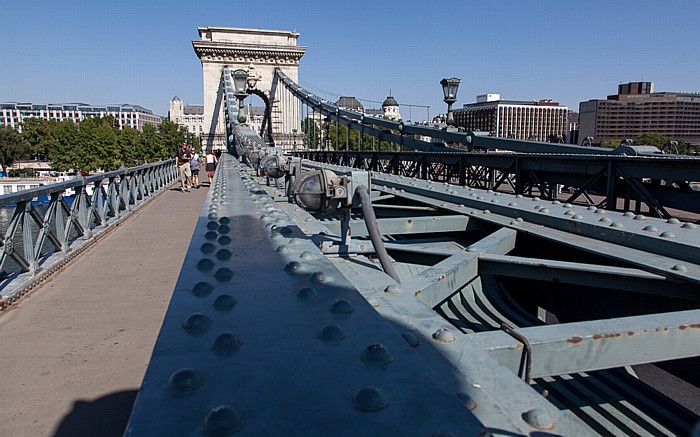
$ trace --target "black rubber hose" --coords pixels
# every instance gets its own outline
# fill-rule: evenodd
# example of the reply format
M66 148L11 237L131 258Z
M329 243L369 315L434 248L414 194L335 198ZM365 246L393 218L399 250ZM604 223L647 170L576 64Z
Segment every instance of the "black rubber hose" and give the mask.
M369 189L362 184L356 188L355 192L360 196L365 223L367 228L373 245L379 259L381 265L385 273L399 283L401 282L394 268L391 260L386 250L379 230L375 213L371 203L371 199Z

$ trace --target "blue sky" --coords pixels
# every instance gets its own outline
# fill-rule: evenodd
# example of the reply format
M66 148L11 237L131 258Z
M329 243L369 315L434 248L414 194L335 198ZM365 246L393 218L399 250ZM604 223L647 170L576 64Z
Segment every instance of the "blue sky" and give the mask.
M700 28L696 27L700 11L700 1L694 0L480 1L357 0L348 2L306 0L302 2L262 0L240 2L234 1L123 0L119 1L45 0L3 1L0 23L2 31L2 72L0 76L0 101L115 103L137 103L166 116L169 100L176 94L187 103L202 103L202 69L190 42L198 38L197 26L218 26L294 30L300 33L299 43L309 47L300 64L300 82L334 93L382 102L391 90L398 102L430 106L430 116L445 111L439 79L454 76L462 78L457 105L473 102L477 93L498 92L508 99L536 100L548 97L577 110L579 102L615 93L618 82L653 81L657 91L700 92ZM426 110L401 108L404 119L425 119Z

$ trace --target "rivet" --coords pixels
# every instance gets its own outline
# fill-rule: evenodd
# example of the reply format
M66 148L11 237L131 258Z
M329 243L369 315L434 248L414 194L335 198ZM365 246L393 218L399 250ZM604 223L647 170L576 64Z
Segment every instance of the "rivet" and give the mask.
M511 202L507 205L512 207L516 207L518 206L516 202Z
M212 270L214 266L214 262L210 259L206 258L203 258L197 263L196 268L201 271L208 271Z
M669 238L673 239L678 237L677 236L671 232L665 231L666 232L662 232L659 236L662 238Z
M576 215L573 215L572 219L577 220L582 220L583 218L584 217L579 214L574 214Z
M206 254L213 252L215 249L215 248L214 244L208 242L203 244L202 245L200 248L201 251Z
M242 342L238 336L230 332L222 332L215 337L212 341L210 345L211 349L218 353L232 352L238 349L242 346Z
M214 240L217 238L218 234L214 231L207 231L204 236L206 240Z
M215 221L209 221L206 226L207 229L210 230L216 230L216 228L220 225Z
M692 223L684 223L681 227L682 229L686 229L693 230L698 229L698 226Z
M523 218L519 217L515 219L517 220L516 221L520 223L523 223L524 222Z
M624 227L621 223L617 222L614 222L609 226L615 228L620 229Z
M379 389L372 387L366 387L356 391L352 397L352 404L355 409L366 412L372 412L380 410L388 406L388 400L384 394Z
M330 342L339 341L345 338L345 333L343 329L337 325L331 324L326 326L317 334L317 338L321 340Z
M571 210L568 210L563 214L567 216L571 216L575 215L575 212Z
M225 310L233 308L238 302L233 296L226 294L222 294L217 297L212 304L215 309L221 310Z
M484 200L484 196L483 196L480 195L475 198L478 200Z
M210 212L207 216L208 219L212 220L216 219L217 215L216 212Z
M651 225L647 225L642 229L643 231L654 232L658 232L658 228L655 226Z
M541 205L537 205L533 208L538 211L543 208Z
M280 245L276 250L277 253L282 254L286 254L292 251L291 250L287 245Z
M512 225L518 225L521 223L516 220L511 220L509 224Z
M532 201L539 201L541 200L540 197L534 197L533 196Z
M193 287L192 292L197 296L201 297L205 296L209 294L214 290L213 286L206 282L202 281L203 282L199 282Z
M432 335L433 339L439 342L446 343L455 342L456 338L450 330L446 328L440 328Z
M344 299L340 299L334 302L330 308L330 311L335 314L350 314L354 312L354 308L352 304L348 301Z
M611 223L612 221L612 219L608 217L603 217L598 221L600 222L607 223Z
M418 337L414 334L410 332L405 332L401 334L402 337L410 346L414 348L419 346L420 344Z
M377 344L372 344L366 347L361 354L361 360L367 364L380 365L385 365L391 363L394 359L393 355L389 351L384 345L376 343Z
M227 405L220 405L209 411L204 420L201 429L202 433L209 437L221 437L230 435L241 429L244 425L244 421L243 416L238 413L235 409Z
M225 249L221 249L216 253L215 257L220 260L223 261L227 260L231 258L232 254L229 250Z
M605 210L601 208L595 208L595 209L594 213L597 214L605 214Z
M304 244L305 242L305 240L298 238L295 237L290 240L289 243L292 246L299 246Z
M669 218L666 223L673 224L680 224L680 220L679 220L676 218Z
M457 396L464 404L470 410L474 410L477 406L476 402L473 399L473 398L466 393L462 392L458 392Z
M634 216L634 220L642 221L646 221L647 219L647 217L643 215L639 214L641 215L636 215Z
M200 313L193 313L184 320L183 324L183 328L190 331L198 331L203 330L207 328L211 325L211 319L204 314Z
M296 272L300 270L301 268L301 263L300 263L296 261L291 261L285 265L285 270L291 272Z
M624 215L622 216L627 217L633 217L636 215L633 213L628 211L622 214Z
M568 203L565 203L563 204L563 208L573 208L573 205L572 204L567 202Z
M230 227L227 225L226 225L223 224L218 226L217 230L219 234L228 234L230 231Z
M231 237L225 235L218 238L218 243L223 246L225 246L231 243L232 240Z
M385 293L393 295L397 295L401 294L402 291L400 287L396 285L392 284L392 285L387 286L384 290Z
M491 212L490 210L486 209L481 213L486 214L490 214Z
M532 427L536 429L543 430L548 430L554 428L554 424L551 418L547 412L539 408L535 408L528 411L522 414L522 419Z
M493 199L492 198L491 203L499 203L499 200L497 199Z
M227 217L223 217L219 219L219 223L222 224L229 224L231 220Z
M549 214L549 209L547 208L543 208L539 210L540 213L545 214Z
M193 391L195 390L203 385L203 380L197 372L190 368L181 368L170 375L167 382L167 388L171 391L177 393L181 393Z
M682 272L686 272L688 271L687 267L681 264L677 264L672 267L672 270Z
M521 194L518 194L514 197L519 198L523 198L525 197Z
M554 205L559 205L562 203L558 200L553 200L551 203Z
M217 271L214 275L214 276L218 281L222 282L226 282L230 280L233 276L233 273L230 269L226 268L221 268L217 270Z
M315 255L312 253L308 251L305 251L300 254L300 259L305 260L311 260L315 259Z
M297 291L296 295L299 299L304 300L311 300L315 299L318 295L318 294L314 288L310 287L304 287Z
M328 275L323 272L316 272L314 273L313 273L310 279L312 282L321 283L325 283L329 281L330 281L330 279Z

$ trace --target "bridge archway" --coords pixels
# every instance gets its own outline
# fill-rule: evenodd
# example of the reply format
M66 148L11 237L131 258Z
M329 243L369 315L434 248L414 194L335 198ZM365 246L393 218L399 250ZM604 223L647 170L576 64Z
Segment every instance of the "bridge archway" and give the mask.
M207 148L226 150L223 93L221 77L223 68L227 67L232 70L244 69L257 78L251 92L264 100L269 117L266 129L271 138L288 136L299 119L298 107L291 105L282 109L279 98L274 98L273 83L275 68L279 68L293 80L298 81L298 64L307 47L297 45L299 33L288 31L218 27L199 27L198 31L201 39L192 41L193 47L202 64L204 93L204 126L203 145Z

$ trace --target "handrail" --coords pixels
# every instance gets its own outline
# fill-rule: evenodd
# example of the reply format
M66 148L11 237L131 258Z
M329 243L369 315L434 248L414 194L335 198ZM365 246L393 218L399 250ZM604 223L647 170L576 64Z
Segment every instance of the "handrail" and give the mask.
M17 299L39 274L56 268L73 252L89 244L112 223L118 221L168 187L178 176L175 160L171 159L83 177L79 176L67 181L50 184L15 193L0 195L0 207L13 208L10 222L0 225L0 310ZM44 209L35 204L34 200L46 196L48 204ZM75 195L69 196L66 191L72 189Z

